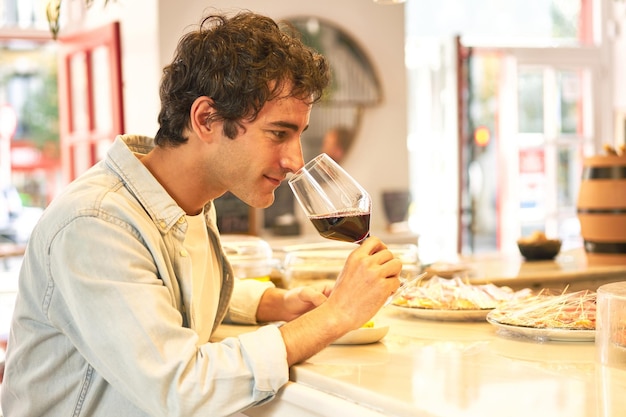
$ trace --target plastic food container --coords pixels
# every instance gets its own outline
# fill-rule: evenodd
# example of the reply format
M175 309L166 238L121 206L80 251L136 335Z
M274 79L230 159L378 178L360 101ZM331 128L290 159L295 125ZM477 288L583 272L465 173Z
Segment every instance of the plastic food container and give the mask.
M287 288L292 288L307 285L313 285L331 283L336 279L344 264L351 250L344 249L314 249L310 250L299 250L287 253L283 265L283 275Z
M272 250L268 242L256 236L242 235L222 235L221 240L222 246L227 257L232 266L236 278L243 279L255 279L263 281L269 281L273 270L278 266L278 261L273 258Z
M317 285L333 283L341 271L349 254L354 250L355 246L343 247L334 247L331 243L328 247L319 246L313 249L303 249L291 251L286 253L283 264L283 276L287 289L305 285ZM411 244L395 245L391 244L387 246L403 263L401 277L408 279L418 274L421 270L421 266L416 245Z

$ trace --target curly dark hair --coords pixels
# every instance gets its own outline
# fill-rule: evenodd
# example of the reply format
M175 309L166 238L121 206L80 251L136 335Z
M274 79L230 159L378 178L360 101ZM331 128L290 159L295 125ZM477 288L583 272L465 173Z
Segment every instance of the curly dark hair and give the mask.
M329 83L330 75L329 64L322 55L302 43L296 30L264 16L247 11L238 13L231 17L219 14L207 16L201 21L199 28L184 35L179 42L172 63L164 68L160 88L161 108L158 118L160 126L154 141L158 146L169 144L175 146L186 142L187 138L183 136L185 128L189 126L191 105L199 96L208 96L213 100L216 111L210 118L224 121L224 134L232 139L238 135L244 121L253 121L266 102L277 97L284 85L291 85L289 96L308 101L312 104L318 101Z

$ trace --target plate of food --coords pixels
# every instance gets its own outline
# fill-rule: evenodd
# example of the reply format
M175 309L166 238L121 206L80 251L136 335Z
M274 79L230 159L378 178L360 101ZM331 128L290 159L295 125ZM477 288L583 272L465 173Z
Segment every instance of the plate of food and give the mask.
M408 315L420 319L446 321L484 321L489 313L493 310L492 308L478 309L438 309L418 307L401 306L392 304L390 308L399 313Z
M386 325L380 326L371 321L360 328L351 331L333 342L334 345L345 345L368 344L374 343L379 341L386 336L389 330L389 326Z
M496 327L505 334L542 340L565 341L595 341L596 294L592 291L585 290L569 293L563 293L556 295L548 294L544 292L519 302L505 304L500 309L495 309L487 315L487 321Z
M435 276L429 279L410 286L401 291L393 300L389 307L397 312L410 315L417 318L433 320L452 321L484 321L489 313L503 302L527 297L532 294L530 289L514 291L508 287L501 287L491 284L476 285L468 283L461 278L457 277L451 279Z
M501 330L512 335L518 335L533 339L543 340L564 341L578 342L595 341L595 330L573 329L528 327L519 325L511 325L499 322L487 315L487 321Z

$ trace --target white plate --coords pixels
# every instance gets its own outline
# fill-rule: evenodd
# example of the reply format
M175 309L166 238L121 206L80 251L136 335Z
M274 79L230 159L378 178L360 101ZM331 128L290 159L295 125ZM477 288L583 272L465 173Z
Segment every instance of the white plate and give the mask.
M580 342L595 341L595 330L569 329L547 328L538 328L512 325L501 323L492 318L487 315L487 321L498 328L512 334L535 339L544 339L556 341Z
M374 343L382 339L389 331L389 326L374 326L376 327L354 329L332 343L337 345L366 344Z
M394 311L410 315L417 318L430 320L451 321L484 321L486 318L488 313L494 309L489 309L465 310L461 309L455 310L450 309L446 310L440 309L432 309L389 305Z

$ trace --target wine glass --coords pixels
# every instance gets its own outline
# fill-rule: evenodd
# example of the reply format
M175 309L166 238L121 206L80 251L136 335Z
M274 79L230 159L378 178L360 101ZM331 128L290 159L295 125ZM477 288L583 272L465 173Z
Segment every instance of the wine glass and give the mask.
M300 205L309 219L323 238L347 242L360 243L369 236L372 200L366 190L338 164L326 154L322 153L307 163L289 179L289 184Z
M300 205L321 236L328 239L350 242L360 243L369 236L371 209L372 203L371 198L364 188L338 164L326 154L322 153L307 163L290 178L289 184ZM423 273L407 280L402 280L401 286L387 299L385 306L390 305L408 286L418 282L427 274Z

